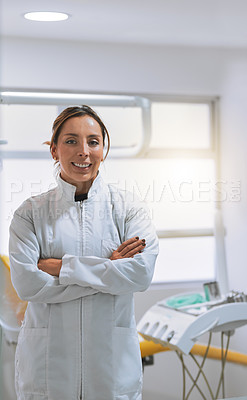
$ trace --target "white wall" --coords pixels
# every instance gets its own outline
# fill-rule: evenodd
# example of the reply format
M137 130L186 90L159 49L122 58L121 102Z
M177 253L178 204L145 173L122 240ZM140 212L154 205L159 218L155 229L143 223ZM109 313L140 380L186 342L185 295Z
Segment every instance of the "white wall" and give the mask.
M2 73L2 86L10 88L32 88L82 91L128 93L151 93L193 95L219 95L221 99L221 122L222 176L227 181L241 181L241 201L229 201L223 203L224 219L227 231L226 241L230 283L230 288L246 290L247 274L246 262L247 258L247 203L246 199L247 163L246 151L247 133L247 50L148 46L62 42L5 38L3 42ZM145 368L144 400L177 399L181 398L181 367L174 353L166 353L155 356L155 366ZM227 368L227 393L228 397L247 394L246 368L229 364ZM176 290L150 290L145 293L137 293L136 298L136 308L137 320L156 301L176 292ZM232 341L231 348L247 353L246 327L238 330ZM219 364L215 361L208 361L207 371L213 380L219 370ZM194 398L198 399L197 393Z
M149 46L84 43L51 41L14 39L3 39L3 56L2 63L3 85L10 87L17 87L57 89L112 92L166 93L215 94L219 93L225 60L229 55L225 51L196 48Z

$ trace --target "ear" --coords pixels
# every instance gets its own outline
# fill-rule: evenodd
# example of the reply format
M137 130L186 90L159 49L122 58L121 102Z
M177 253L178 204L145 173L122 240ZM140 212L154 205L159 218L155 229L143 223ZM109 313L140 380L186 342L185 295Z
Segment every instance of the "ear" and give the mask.
M51 152L51 154L54 160L58 160L57 153L57 148L55 144L53 143L50 150Z

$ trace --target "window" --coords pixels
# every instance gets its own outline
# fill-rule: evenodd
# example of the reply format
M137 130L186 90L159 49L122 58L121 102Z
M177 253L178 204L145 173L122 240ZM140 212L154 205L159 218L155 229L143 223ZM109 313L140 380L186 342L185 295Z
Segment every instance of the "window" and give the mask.
M202 102L171 102L169 99L165 101L151 101L151 140L146 154L140 158L124 159L109 159L104 168L105 179L109 180L120 187L136 192L140 198L148 203L153 221L156 227L160 240L160 253L157 260L153 283L157 284L171 282L209 281L216 279L215 258L216 250L214 232L215 209L219 188L216 181L218 177L216 153L216 122L213 118L215 111L215 104L213 100Z
M153 280L153 284L212 280L216 279L215 258L218 249L214 234L215 206L219 197L217 158L216 99L190 99L182 98L176 99L151 97L147 99L129 96L116 96L68 95L54 94L52 98L43 93L21 95L17 91L17 98L13 92L12 97L6 94L2 95L3 103L0 107L1 119L1 139L8 139L8 144L0 147L3 167L0 177L1 193L1 237L0 252L7 253L8 227L13 212L23 200L33 194L45 191L55 183L52 171L52 163L47 146L41 144L50 138L52 122L64 106L81 103L92 105L102 118L109 130L112 148L108 159L100 168L105 180L118 186L136 192L141 200L147 202L160 239L160 251Z
M72 104L78 104L82 103L93 104L94 108L102 118L111 133L111 148L109 156L113 158L126 157L134 157L145 150L146 143L149 141L150 129L150 103L145 99L132 96L119 96L67 95L52 93L47 94L27 92L3 92L1 96L0 115L0 139L7 139L7 144L1 146L0 159L2 163L0 179L1 195L1 203L0 212L1 224L0 229L1 235L0 252L6 254L8 250L8 229L14 211L26 198L47 190L56 183L52 171L52 161L48 146L42 143L51 138L51 130L54 119L64 108Z
M211 144L210 107L208 103L204 104L198 103L182 103L160 102L153 102L152 107L152 131L151 148L161 148L202 149L209 149Z

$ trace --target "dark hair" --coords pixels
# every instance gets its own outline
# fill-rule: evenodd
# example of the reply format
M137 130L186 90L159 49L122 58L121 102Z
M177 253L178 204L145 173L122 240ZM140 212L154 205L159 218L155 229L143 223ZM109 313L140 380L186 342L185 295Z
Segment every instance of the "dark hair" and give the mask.
M103 145L105 145L105 138L107 135L107 149L106 154L104 160L108 154L110 147L110 140L108 131L106 127L97 113L90 107L86 105L82 105L78 106L69 107L65 109L58 115L53 124L52 131L53 133L50 141L47 141L44 143L50 145L50 150L53 144L57 144L58 138L60 134L62 126L63 126L64 122L71 118L76 117L90 116L97 121L100 126L102 134L103 140Z

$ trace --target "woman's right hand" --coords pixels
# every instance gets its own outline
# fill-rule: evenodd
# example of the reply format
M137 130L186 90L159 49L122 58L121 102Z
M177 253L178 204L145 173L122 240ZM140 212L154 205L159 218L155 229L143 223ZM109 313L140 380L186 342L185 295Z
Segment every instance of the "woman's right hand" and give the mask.
M131 258L135 255L141 252L144 248L146 246L145 239L139 239L139 237L135 237L125 241L119 246L117 250L113 251L113 252L110 258L111 260L115 260L125 258Z

